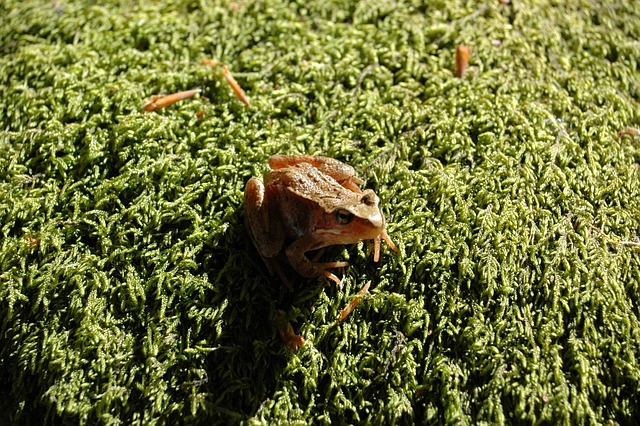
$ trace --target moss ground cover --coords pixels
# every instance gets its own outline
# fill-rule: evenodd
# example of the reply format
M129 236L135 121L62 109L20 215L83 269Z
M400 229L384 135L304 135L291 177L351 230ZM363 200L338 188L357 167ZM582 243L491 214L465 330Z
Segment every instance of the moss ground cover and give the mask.
M470 2L366 1L164 1L58 2L0 1L0 262L0 379L2 420L16 423L147 424L276 423L282 421L305 423L634 423L640 414L640 138L631 130L640 127L640 6L639 2L553 1ZM372 263L369 243L331 250L326 256L350 260L342 291L317 280L301 281L292 295L268 277L243 229L242 192L248 177L264 173L269 154L307 153L331 156L351 164L383 200L389 233L401 252L384 251L381 264ZM200 87L198 96L150 114L140 110L146 98ZM225 62L253 104L248 108L236 99L220 71L201 64L202 57ZM294 354L278 338L278 317L283 313L307 342ZM335 321L339 312L369 279L372 289L345 323ZM464 78L455 78L455 49L460 43L471 47L471 62Z

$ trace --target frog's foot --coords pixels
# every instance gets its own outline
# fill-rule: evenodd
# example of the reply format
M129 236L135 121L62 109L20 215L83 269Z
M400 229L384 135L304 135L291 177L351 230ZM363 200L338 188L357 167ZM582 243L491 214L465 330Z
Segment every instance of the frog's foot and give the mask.
M358 185L363 184L363 181L358 178L354 177L356 176L351 176L351 177L343 181L339 181L340 184L345 188L357 193L361 194L363 192L362 191Z
M345 261L338 261L334 262L314 263L313 265L320 270L322 275L336 283L339 289L342 289L343 284L343 280L340 279L335 275L327 270L331 268L342 268L346 267L350 264Z

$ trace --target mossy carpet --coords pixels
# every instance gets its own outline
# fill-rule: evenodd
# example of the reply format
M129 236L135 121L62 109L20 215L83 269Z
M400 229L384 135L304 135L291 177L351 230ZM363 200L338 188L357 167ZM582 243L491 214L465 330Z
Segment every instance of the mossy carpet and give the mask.
M0 421L13 424L454 424L634 424L640 420L640 322L640 2L634 1L316 1L115 1L2 1L0 8ZM371 242L326 250L325 260L349 260L342 290L324 279L298 279L293 293L269 275L244 229L243 188L248 179L267 171L266 158L275 153L325 155L349 163L381 199L389 233L400 252L384 247L380 263L373 262ZM200 89L193 97L150 113L140 109L151 96ZM202 63L203 57L226 64L252 105L240 103L226 79L223 68ZM306 342L295 352L280 339L283 317ZM372 286L351 315L340 323L337 314L369 280ZM471 53L465 76L456 76L456 48L469 45Z

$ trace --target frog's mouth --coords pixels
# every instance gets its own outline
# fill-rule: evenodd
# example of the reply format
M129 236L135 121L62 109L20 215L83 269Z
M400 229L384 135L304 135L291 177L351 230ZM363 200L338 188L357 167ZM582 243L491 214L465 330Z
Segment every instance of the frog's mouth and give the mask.
M341 224L335 223L331 226L317 229L316 234L320 236L323 241L327 245L352 244L362 240L369 240L378 237L384 230L384 219L381 217L377 220L372 221L356 217L347 224ZM381 224L381 226L377 226L374 224Z

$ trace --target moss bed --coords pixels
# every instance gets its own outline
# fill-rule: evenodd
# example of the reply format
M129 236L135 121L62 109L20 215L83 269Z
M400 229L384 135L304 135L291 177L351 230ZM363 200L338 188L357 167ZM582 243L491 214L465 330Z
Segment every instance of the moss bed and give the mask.
M481 424L633 424L640 417L640 135L640 1L343 1L140 1L0 1L0 295L0 422L19 424L181 424L244 423ZM328 155L349 163L382 200L390 235L400 250L396 255L385 246L381 262L373 263L370 242L327 250L327 260L348 259L343 290L320 280L299 280L292 294L268 276L243 227L242 191L248 178L265 173L267 157L276 153ZM201 94L152 113L140 110L146 98L200 87ZM253 104L249 108L235 98L220 69L202 64L202 57L225 62ZM285 316L307 342L295 353L279 340L278 317ZM368 280L372 288L349 318L339 324L337 314ZM455 52L459 44L471 47L470 65L464 78L456 77Z

